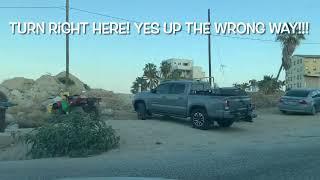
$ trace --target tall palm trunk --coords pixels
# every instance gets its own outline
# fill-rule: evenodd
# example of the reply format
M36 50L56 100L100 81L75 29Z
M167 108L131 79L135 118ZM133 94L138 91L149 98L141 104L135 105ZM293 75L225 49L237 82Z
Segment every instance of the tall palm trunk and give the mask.
M283 68L283 64L282 63L279 69L278 73L276 77L277 82L278 81L280 74Z

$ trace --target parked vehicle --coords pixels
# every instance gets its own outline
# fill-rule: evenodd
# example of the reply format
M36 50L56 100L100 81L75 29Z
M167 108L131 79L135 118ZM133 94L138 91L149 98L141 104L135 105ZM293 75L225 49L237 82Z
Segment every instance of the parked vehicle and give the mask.
M7 108L17 105L15 104L14 104L10 102L9 102L7 97L4 93L0 92L0 132L4 132L5 126L5 117L6 109L9 109Z
M75 108L82 108L84 112L89 113L94 113L98 115L99 111L98 112L98 107L101 100L101 98L89 97L91 98L85 97L83 97L79 95L75 95L71 96L67 96L67 101L71 111ZM49 104L47 108L49 113L63 113L62 108L62 99L50 104Z
M193 127L201 129L208 129L215 121L222 127L230 127L236 119L241 118L250 122L256 116L253 112L253 108L250 97L245 92L235 88L227 88L211 89L210 85L207 83L199 81L169 81L160 84L157 88L147 92L143 92L136 94L133 101L133 105L139 119L146 119L148 115L157 114L181 117L185 118L190 117L192 122Z
M287 91L285 95L284 96L280 98L278 106L279 110L284 113L291 112L307 113L310 114L314 115L318 112L320 111L320 90L314 89L292 89L288 91Z

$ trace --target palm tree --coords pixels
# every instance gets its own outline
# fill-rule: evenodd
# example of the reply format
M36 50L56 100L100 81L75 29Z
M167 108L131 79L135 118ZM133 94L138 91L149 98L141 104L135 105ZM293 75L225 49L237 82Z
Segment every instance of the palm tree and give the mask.
M296 30L295 32L297 33L289 33L285 32L281 34L278 34L276 40L282 43L282 62L276 78L278 80L283 67L286 71L287 70L290 68L291 64L291 58L296 48L300 45L301 41L305 39L304 35L303 34L299 34Z
M280 91L283 84L283 82L282 81L278 81L275 77L274 79L273 76L264 76L263 80L259 81L258 82L259 91L261 91L265 94L272 94L278 91Z
M166 80L169 79L170 74L172 69L171 64L165 61L163 62L162 62L160 67L161 77Z
M176 70L173 70L169 77L169 79L175 80L184 79L186 79L182 77L182 70L178 69L174 69Z
M250 87L249 83L243 83L241 84L240 85L240 89L245 91L247 89Z
M251 80L249 80L250 87L252 91L255 91L257 86L257 80L253 79Z
M131 86L131 91L134 95L135 94L139 92L140 85L141 87L141 91L147 90L147 82L145 78L141 77L137 77L135 81L134 80L132 87Z
M147 63L149 64L146 64L143 70L144 72L144 76L147 80L147 86L149 89L153 89L154 88L158 85L159 81L158 73L156 65L152 63Z

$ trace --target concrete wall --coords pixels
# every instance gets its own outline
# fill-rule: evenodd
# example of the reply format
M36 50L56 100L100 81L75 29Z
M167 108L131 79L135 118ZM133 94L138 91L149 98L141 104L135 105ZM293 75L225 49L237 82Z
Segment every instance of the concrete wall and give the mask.
M305 80L306 87L311 88L320 88L320 78L318 77L313 77L307 76L306 75Z

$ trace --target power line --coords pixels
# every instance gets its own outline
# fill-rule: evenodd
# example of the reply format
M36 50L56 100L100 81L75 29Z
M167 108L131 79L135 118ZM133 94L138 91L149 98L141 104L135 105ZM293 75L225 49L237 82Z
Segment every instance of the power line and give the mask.
M211 35L213 36L220 37L231 38L235 39L248 40L256 41L265 42L278 43L278 41L269 39L252 38L248 37L244 37L234 36L226 35L214 34L216 35ZM315 45L320 44L320 42L306 42L304 43L300 43L303 44L313 44Z
M82 9L77 8L73 8L71 7L70 9L95 15L106 17L114 19L127 21L130 22L134 22L139 23L139 21L129 19L121 17L114 16L107 14L95 12ZM235 39L246 40L250 40L254 41L267 42L278 43L278 41L269 39L262 39L258 38L244 37L234 36L226 35L214 34L211 36L222 37ZM303 44L320 44L320 42L311 42L307 43L307 42L305 43L300 43ZM186 30L182 30L182 31L187 32Z
M223 37L236 39L251 40L255 41L270 42L276 42L275 40L267 39L252 38L248 37L242 37L236 36L224 35L216 34L211 36Z
M64 7L60 6L0 6L0 9L64 9Z
M71 10L74 10L87 13L90 14L101 16L110 18L114 19L127 21L129 22L133 22L140 23L137 21L128 19L120 17L118 17L106 14L94 12L82 9L70 7Z

